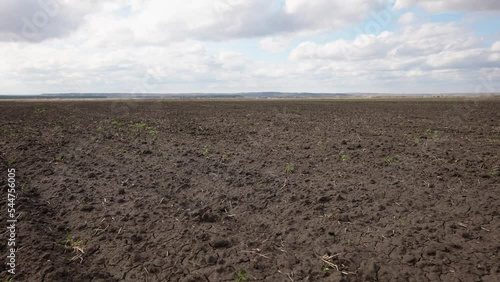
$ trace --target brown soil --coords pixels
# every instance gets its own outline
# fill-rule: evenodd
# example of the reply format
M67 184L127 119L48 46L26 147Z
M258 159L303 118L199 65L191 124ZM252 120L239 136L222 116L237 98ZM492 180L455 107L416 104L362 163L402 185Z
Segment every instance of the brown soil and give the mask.
M239 281L406 281L500 281L500 110L500 99L485 100L269 101L160 101L0 102L1 196L0 221L6 222L7 166L15 159L18 187L17 209L19 213L16 281ZM0 250L5 261L7 254L6 241L2 240ZM6 277L6 264L0 266L1 278ZM71 248L71 242L81 248L85 254Z

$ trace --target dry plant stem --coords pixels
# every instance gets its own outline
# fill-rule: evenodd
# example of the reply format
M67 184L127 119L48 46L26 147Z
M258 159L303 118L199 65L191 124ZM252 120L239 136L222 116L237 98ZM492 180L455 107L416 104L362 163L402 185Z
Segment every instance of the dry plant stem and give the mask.
M329 261L331 259L337 255L331 256L323 255L325 256L321 257L321 260L329 266L336 269L338 271L340 271L338 265L335 264Z
M269 257L265 255L259 253L255 251L241 251L244 253L250 253L255 254L262 257L269 259Z

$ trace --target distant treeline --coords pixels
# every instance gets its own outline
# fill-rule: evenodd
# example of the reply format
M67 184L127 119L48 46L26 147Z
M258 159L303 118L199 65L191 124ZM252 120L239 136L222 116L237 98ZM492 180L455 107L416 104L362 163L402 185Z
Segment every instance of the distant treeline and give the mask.
M0 95L0 99L89 99L229 99L258 99L281 98L422 98L455 97L466 97L497 96L499 93L453 94L415 94L403 95L367 93L315 93L299 92L295 93L291 92L246 92L240 93L225 94L219 93L193 93L155 94L149 93L141 94L119 93L62 93L34 95Z

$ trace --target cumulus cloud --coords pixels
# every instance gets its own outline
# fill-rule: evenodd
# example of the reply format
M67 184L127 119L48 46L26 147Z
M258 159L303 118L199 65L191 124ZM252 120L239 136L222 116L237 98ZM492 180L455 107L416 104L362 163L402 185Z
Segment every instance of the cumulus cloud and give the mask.
M61 38L39 45L26 45L12 53L9 45L0 45L0 53L4 59L0 67L0 83L4 93L23 93L44 92L124 92L131 93L172 92L255 91L261 91L260 87L274 87L278 84L287 85L287 67L251 60L241 53L222 48L212 49L202 42L189 40L164 46L131 46L115 50L106 47L86 45L75 48L65 48Z
M85 15L93 11L106 1L100 1L92 0L88 1L66 0L25 0L23 1L0 1L0 41L18 41L39 42L48 39L61 37L67 35L76 29L83 23Z
M421 7L431 12L463 11L500 11L500 1L496 0L477 0L473 1L467 0L396 0L393 8L398 9L407 8L416 5Z
M417 18L415 14L411 12L406 12L399 17L398 22L401 25L408 25L416 22Z
M79 1L75 0L27 0L25 1L4 1L0 3L0 40L4 41L16 37L29 41L39 41L66 35L86 22L100 29L119 31L131 34L130 38L146 44L163 44L167 42L189 39L210 40L218 41L227 39L278 36L285 34L304 33L337 29L356 23L364 19L369 13L383 8L386 0L354 0L348 5L339 0L320 0L316 1L296 0L181 0L164 1L160 0ZM112 13L98 15L104 5L112 5L116 10L120 7L129 9L130 14L125 21L113 19L116 15Z
M340 39L335 41L324 44L318 44L311 42L306 42L301 44L291 52L290 59L297 60L367 60L376 58L395 57L420 57L435 54L439 54L443 52L467 50L480 45L481 41L472 34L466 32L456 24L441 24L430 23L417 26L408 26L397 32L383 32L378 35L368 34L363 34L350 41Z
M495 72L500 62L499 42L495 43L489 47L484 47L484 42L473 34L465 30L456 24L427 23L417 26L406 26L399 31L391 32L386 31L376 35L361 35L352 40L345 40L341 39L322 44L311 42L303 42L292 51L290 55L291 60L302 66L304 72L318 72L329 76L331 80L342 84L362 81L384 83L395 83L400 86L404 82L411 80L420 81L427 87L438 80L470 83L471 77L479 81L479 76L484 76L483 72ZM448 90L454 87L448 85ZM388 84L385 88L392 88ZM437 90L436 85L431 85Z
M434 91L459 89L464 90L480 77L492 77L496 88L500 70L500 40L490 45L490 38L482 38L466 29L459 23L426 23L407 10L398 19L391 9L383 5L394 0L353 0L348 3L338 0L129 0L58 0L61 6L46 9L39 4L57 0L25 0L0 2L0 41L11 41L19 37L16 43L0 42L0 82L3 93L66 92L229 92L270 90L277 91L311 91L324 92L347 91L385 92L411 88ZM426 1L396 0L395 7L399 9L419 5L430 11L497 9L494 2L480 1L473 7L465 1ZM352 32L347 36L325 43L337 29ZM264 52L289 54L288 59L284 56L271 57ZM23 20L30 21L36 27L31 29ZM28 36L22 36L23 28L28 32ZM46 22L42 12L50 16Z
M351 0L347 5L345 1L329 0L319 0L315 1L303 0L285 0L285 11L287 16L291 18L294 23L301 28L316 29L322 30L343 27L349 24L360 22L368 16L372 12L381 10L385 8L386 1L380 0L369 1L361 0Z
M272 53L279 53L285 51L289 46L292 40L292 36L271 36L265 38L260 41L260 45L263 49L268 51Z
M285 34L332 30L356 23L367 17L369 13L384 8L383 4L385 0L370 1L366 0L353 0L347 6L344 1L336 0L320 0L316 1L296 0L279 1L275 0L254 0L250 1L238 0L174 0L170 1L150 0L144 4L143 8L132 21L132 25L141 30L145 29L168 39L187 37L205 40L221 40L239 38L248 38L272 36L279 36Z

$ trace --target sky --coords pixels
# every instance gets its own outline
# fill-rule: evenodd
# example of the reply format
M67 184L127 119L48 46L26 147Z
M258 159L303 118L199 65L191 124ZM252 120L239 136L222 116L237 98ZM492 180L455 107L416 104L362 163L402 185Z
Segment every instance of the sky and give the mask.
M500 1L494 0L264 0L1 0L0 5L0 94L77 93L225 93L269 91L338 93L343 92L388 93L500 93Z

